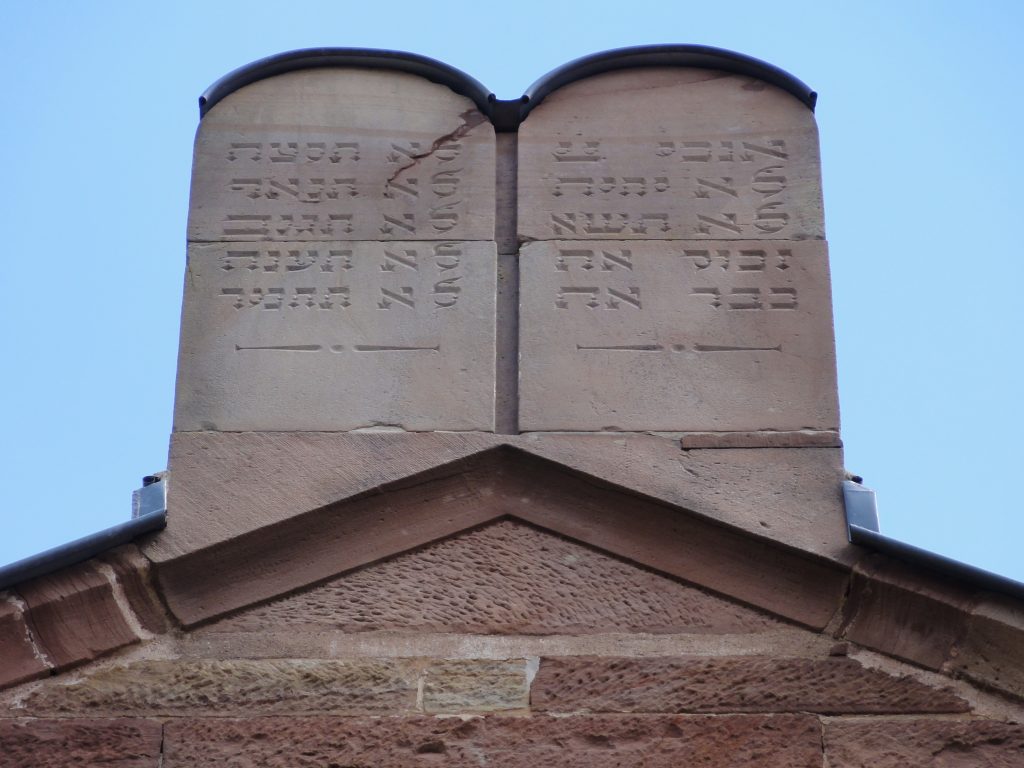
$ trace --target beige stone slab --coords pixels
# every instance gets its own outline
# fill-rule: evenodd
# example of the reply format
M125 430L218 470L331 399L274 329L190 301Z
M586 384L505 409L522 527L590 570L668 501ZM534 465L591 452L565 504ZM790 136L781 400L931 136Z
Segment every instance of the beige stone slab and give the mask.
M834 349L827 256L824 241L776 243L769 241L611 242L595 247L582 241L535 242L522 248L520 264L520 428L529 431L609 430L694 431L835 430L838 425Z
M494 239L495 141L493 127L469 99L412 74L359 69L323 68L288 73L253 83L228 96L204 117L196 136L188 234L191 241L225 241Z
M409 430L491 430L493 422L496 254L494 243L413 242L391 243L337 242L333 243L229 244L192 244L189 251L175 409L175 430L340 430L389 425Z
M646 68L602 74L574 83L549 95L527 118L519 130L519 233L521 239L819 239L824 237L817 130L812 112L790 94L761 81L717 71L681 68Z

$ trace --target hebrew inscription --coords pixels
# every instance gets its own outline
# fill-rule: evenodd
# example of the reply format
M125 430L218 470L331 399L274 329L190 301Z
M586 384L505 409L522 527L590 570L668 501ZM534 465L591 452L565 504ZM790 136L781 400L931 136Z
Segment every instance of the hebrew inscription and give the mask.
M492 239L494 226L494 130L469 100L424 79L399 73L339 69L294 72L258 82L237 91L215 107L202 121L196 140L189 234L192 242L239 241L446 240Z
M490 430L493 420L493 374L495 311L496 250L493 243L439 241L193 244L189 251L175 420L175 430L337 430L387 426L413 430Z
M811 113L793 97L764 83L751 84L750 79L704 70L652 70L609 73L575 83L552 94L532 113L520 129L519 182L519 236L530 239L820 239L823 231L816 128Z
M645 430L680 431L836 429L838 420L830 297L826 245L822 242L720 241L657 242L611 241L589 245L572 240L527 244L521 254L520 381L520 421L523 430Z

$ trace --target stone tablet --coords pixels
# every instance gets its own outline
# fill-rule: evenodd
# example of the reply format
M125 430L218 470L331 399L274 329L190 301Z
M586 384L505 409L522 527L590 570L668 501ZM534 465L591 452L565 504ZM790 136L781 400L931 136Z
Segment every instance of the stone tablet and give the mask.
M823 241L783 242L772 241L608 242L551 241L528 244L521 250L520 337L520 427L525 431L574 431L635 430L668 431L837 430L838 412L827 251Z
M188 231L189 241L492 240L494 235L495 140L493 127L469 99L422 78L401 72L342 68L320 68L287 73L249 84L220 101L202 120L196 138Z
M493 242L378 242L192 244L189 249L175 408L175 431L348 430L365 427L396 427L408 430L491 430L493 422L496 251Z
M551 93L527 118L519 130L518 217L520 239L819 239L824 237L817 130L812 112L792 95L762 81L713 70L681 68L647 68L606 73L575 82Z

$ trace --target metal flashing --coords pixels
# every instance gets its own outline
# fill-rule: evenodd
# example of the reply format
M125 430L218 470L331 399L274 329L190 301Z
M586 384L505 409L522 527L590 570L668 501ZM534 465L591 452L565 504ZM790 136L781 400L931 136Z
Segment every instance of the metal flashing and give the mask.
M42 576L89 559L103 552L131 541L144 534L163 529L166 525L166 486L165 473L161 473L145 485L145 500L140 508L139 491L133 493L133 512L142 512L126 522L116 525L10 564L0 568L0 590L7 588L36 577Z
M709 46L682 44L663 44L629 47L605 51L578 58L551 71L534 82L519 99L499 100L480 82L458 69L426 56L395 50L355 48L315 48L292 51L270 56L242 66L216 81L199 98L200 118L231 93L256 81L297 70L324 67L352 67L386 69L411 73L448 87L472 100L499 132L514 132L529 113L554 91L578 80L615 70L643 67L693 67L721 70L760 79L789 92L813 111L818 95L803 82L781 69L758 59L735 52Z
M524 103L520 117L520 122L550 93L575 81L610 71L643 67L691 67L720 70L760 79L791 93L813 112L818 94L800 80L781 69L758 59L735 52L710 46L683 44L664 44L620 48L584 56L561 66L541 77L528 88L523 97Z
M847 480L842 483L849 541L918 567L931 571L938 576L955 579L975 587L1006 595L1019 600L1024 600L1024 583L987 571L883 535L879 532L878 517L874 491L854 481Z
M200 119L223 98L237 90L256 81L297 70L326 67L352 67L386 69L411 73L448 87L454 91L471 99L483 113L489 117L493 95L481 83L465 73L449 65L426 56L396 50L355 48L337 48L330 47L297 50L274 55L252 62L232 71L209 86L199 98Z

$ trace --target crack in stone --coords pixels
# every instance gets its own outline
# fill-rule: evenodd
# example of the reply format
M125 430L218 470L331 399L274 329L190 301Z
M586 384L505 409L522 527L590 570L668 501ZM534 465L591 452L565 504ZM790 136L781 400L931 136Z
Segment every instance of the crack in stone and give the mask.
M487 121L486 117L480 112L474 108L460 114L461 124L450 132L434 140L428 150L412 155L409 163L398 168L385 182L384 187L386 191L394 183L395 183L404 172L418 166L422 160L431 156L446 144L453 143L466 136L471 130Z

